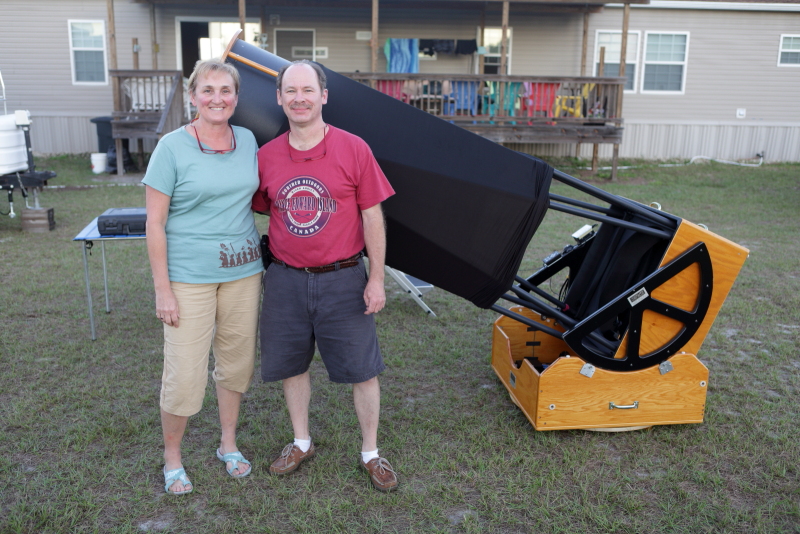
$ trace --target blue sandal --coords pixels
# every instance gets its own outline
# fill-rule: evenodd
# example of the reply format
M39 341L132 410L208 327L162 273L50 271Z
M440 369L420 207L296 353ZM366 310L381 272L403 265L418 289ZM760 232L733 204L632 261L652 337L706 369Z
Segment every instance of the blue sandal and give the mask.
M225 454L223 455L218 448L216 454L218 459L226 464L226 470L231 477L236 478L243 478L250 474L252 467L250 462L244 458L244 456L238 451ZM232 473L238 468L240 462L246 463L248 467L244 473L236 474ZM227 462L231 462L233 466L229 469L227 469Z
M165 488L166 493L174 495L183 495L191 493L193 490L193 485L186 474L183 467L167 472L166 470L166 466L164 466ZM185 489L182 491L173 491L169 489L176 481L180 481L185 487L189 484L190 489Z

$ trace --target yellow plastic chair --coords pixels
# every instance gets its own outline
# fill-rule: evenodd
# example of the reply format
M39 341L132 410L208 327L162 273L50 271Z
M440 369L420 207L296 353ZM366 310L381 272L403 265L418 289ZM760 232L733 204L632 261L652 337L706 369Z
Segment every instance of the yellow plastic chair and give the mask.
M589 100L589 94L595 89L596 83L583 84L580 95L561 95L556 98L555 117L562 117L569 116L574 117L583 117L583 102Z

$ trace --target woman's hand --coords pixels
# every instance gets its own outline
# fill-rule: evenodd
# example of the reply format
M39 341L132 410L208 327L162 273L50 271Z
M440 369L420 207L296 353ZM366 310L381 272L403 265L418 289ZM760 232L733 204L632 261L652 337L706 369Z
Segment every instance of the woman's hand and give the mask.
M178 302L170 286L167 262L167 242L165 229L170 203L170 197L146 185L146 205L147 211L146 234L148 252L153 276L156 299L156 317L169 326L178 327L179 317Z
M167 290L156 291L155 299L156 301L156 316L165 324L177 328L179 325L179 312L178 303L171 289L165 289Z

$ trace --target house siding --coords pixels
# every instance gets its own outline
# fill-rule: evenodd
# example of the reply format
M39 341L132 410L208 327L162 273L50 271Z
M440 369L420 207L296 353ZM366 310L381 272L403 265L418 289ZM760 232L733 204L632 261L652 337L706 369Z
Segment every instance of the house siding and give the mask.
M800 32L800 12L694 10L659 9L646 6L635 6L631 9L629 31L641 31L635 93L625 93L622 115L626 122L619 155L631 158L664 159L689 158L700 155L727 160L754 158L757 153L763 153L766 161L800 161L800 69L777 67L780 34ZM648 32L686 32L690 34L684 94L641 94L641 77L643 73L644 36ZM603 12L590 16L589 63L593 57L596 31L621 28L622 8L607 7ZM575 155L575 146L540 145L535 147L514 145L527 152L554 156ZM612 147L601 144L600 157L611 158ZM591 146L582 146L581 157L591 157ZM736 119L737 108L746 109L746 118Z
M781 33L800 33L800 13L688 10L631 8L630 31L640 30L637 93L625 93L623 115L626 120L655 122L675 119L676 114L687 121L735 121L742 126L752 126L765 121L800 122L800 69L777 67L778 48ZM685 94L641 94L641 83L644 36L647 31L690 32ZM607 8L604 12L590 17L590 34L589 57L593 57L595 30L621 27L622 9ZM746 108L746 118L736 121L736 108Z
M764 150L767 161L800 161L800 69L776 66L780 35L800 33L800 13L794 11L662 9L654 6L632 6L629 30L641 32L636 92L624 94L623 114L625 131L619 153L624 157L660 159L688 158L697 155L726 159L749 158ZM67 21L71 19L107 20L105 0L5 0L0 18L5 30L0 36L0 50L15 50L15 55L4 54L0 62L7 89L9 111L28 108L34 118L33 143L36 153L87 152L96 150L96 133L90 118L110 114L112 107L110 86L72 86ZM512 3L509 23L513 31L510 74L546 76L579 76L583 20L582 14L534 13L515 9ZM271 50L275 43L274 29L315 29L317 45L330 49L324 64L337 72L370 71L370 41L356 41L355 32L371 30L371 9L335 8L308 9L266 6L265 16L280 15L280 25L266 26ZM474 39L480 22L480 10L406 9L388 8L380 10L380 43L389 38ZM644 36L647 31L686 32L690 34L685 94L644 94L640 93ZM155 11L159 69L180 69L177 40L180 17L238 21L235 6L158 5ZM118 67L132 68L131 39L137 36L141 48L139 59L141 69L152 68L148 4L115 1ZM596 31L622 28L622 8L608 5L602 12L590 15L587 74L592 74ZM472 57L440 54L436 61L419 61L422 73L467 73L476 70ZM575 146L569 144L508 145L545 156L575 155ZM500 27L500 10L486 12L487 27ZM600 157L611 157L611 145L600 145ZM260 11L251 8L248 21L259 21ZM386 70L385 57L379 52L378 72ZM745 119L735 119L737 108L747 109ZM581 156L590 157L591 145L581 147Z
M0 68L5 82L8 112L19 109L29 110L32 118L31 140L35 153L78 153L97 151L96 126L88 121L93 117L110 115L113 107L110 81L108 85L72 85L68 20L101 20L107 25L106 1L62 0L55 2L44 0L4 0L0 20L3 30L0 34ZM137 28L147 28L147 36L139 36L140 42L149 40L149 22L147 6L116 1L117 39L121 68L131 68L132 56L121 51L131 49L131 38ZM108 63L109 51L106 41L106 57Z

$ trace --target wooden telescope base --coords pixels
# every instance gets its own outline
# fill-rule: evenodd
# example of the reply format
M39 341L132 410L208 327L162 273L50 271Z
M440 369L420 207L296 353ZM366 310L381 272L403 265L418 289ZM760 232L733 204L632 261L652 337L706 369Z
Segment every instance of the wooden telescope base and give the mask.
M536 430L593 429L610 431L631 430L656 425L701 423L703 419L709 373L707 368L692 354L683 352L674 355L660 365L631 372L608 371L584 362L562 341L530 329L520 322L501 315L496 321L493 328L492 367L507 389L513 402L520 408ZM553 319L544 319L527 308L515 307L513 311L558 330ZM542 371L541 364L547 365Z

